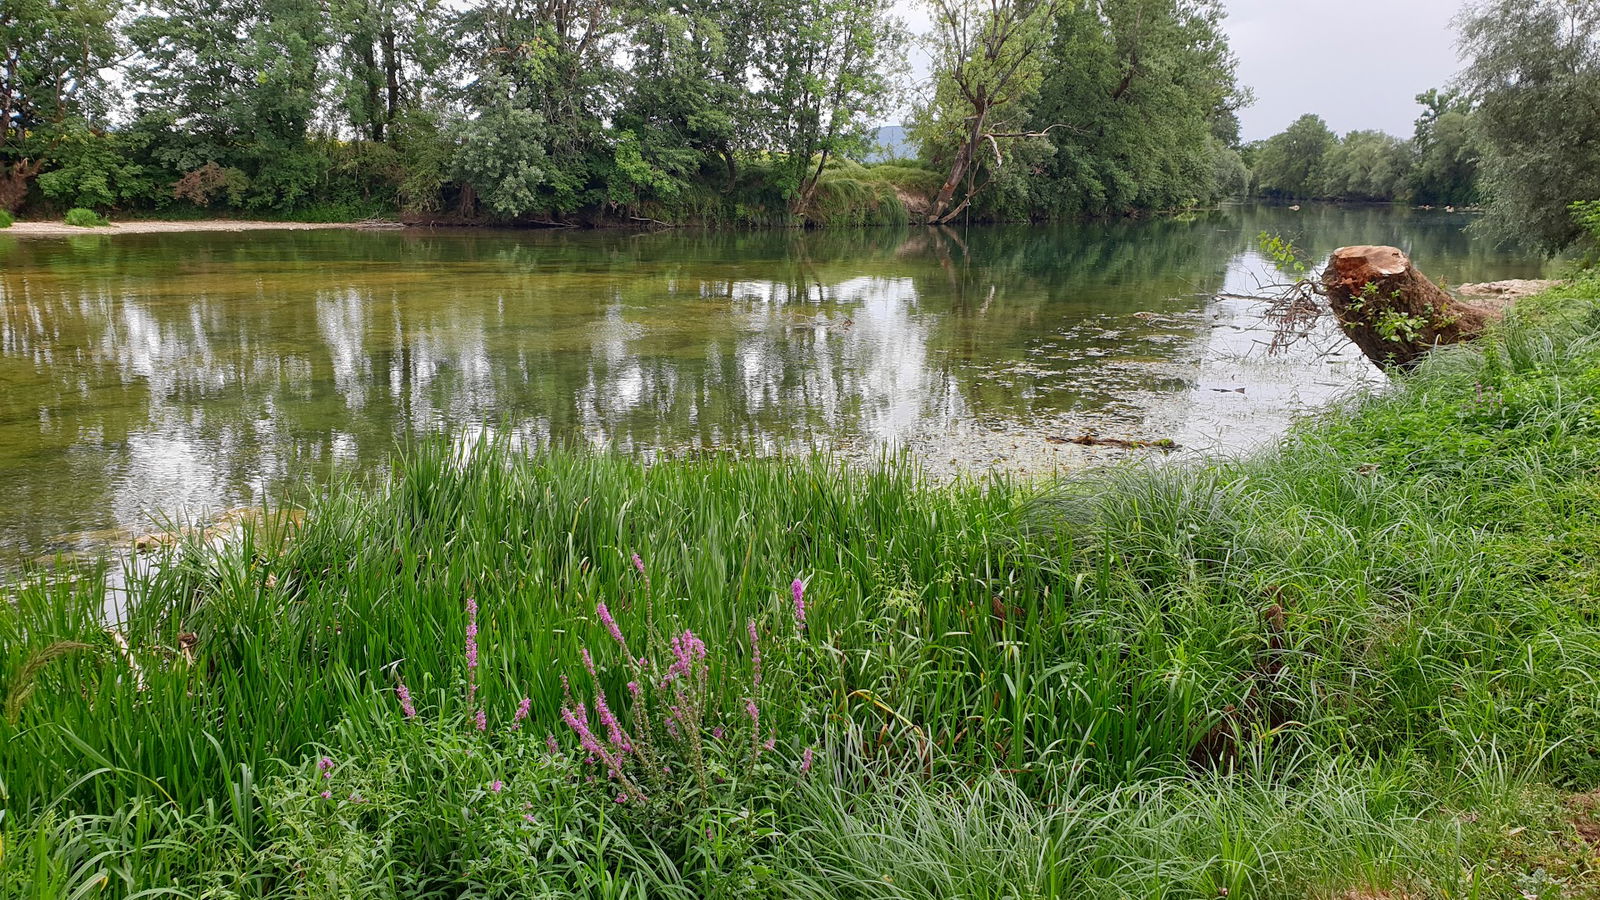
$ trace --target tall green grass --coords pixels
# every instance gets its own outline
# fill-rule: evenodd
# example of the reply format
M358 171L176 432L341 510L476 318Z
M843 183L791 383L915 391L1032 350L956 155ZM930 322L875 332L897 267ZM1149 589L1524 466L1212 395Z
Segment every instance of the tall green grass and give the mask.
M1443 351L1382 395L1358 399L1293 432L1275 451L1244 461L1092 472L1050 485L996 478L934 486L901 460L863 471L814 460L713 457L655 463L579 452L521 453L503 442L427 443L401 453L387 478L336 486L299 517L271 516L223 547L187 546L127 579L126 655L102 629L108 566L39 573L8 585L0 613L1 887L39 897L174 891L186 896L1221 896L1340 896L1356 889L1463 898L1546 891L1539 880L1577 857L1554 835L1572 820L1552 797L1600 783L1600 313L1570 298L1537 302L1480 346ZM671 812L614 808L543 747L546 733L563 738L561 675L583 679L579 650L610 647L594 607L603 600L629 635L692 629L706 640L722 713L737 716L752 676L746 628L761 629L773 751L761 770ZM494 726L480 736L470 725L463 646L468 595L481 604L479 696ZM325 753L340 761L332 797L308 762ZM797 630L787 585L806 580L807 628ZM403 723L392 690L403 677L422 714ZM600 681L617 697L627 676L604 661ZM506 728L522 697L532 700L527 728ZM800 776L801 752L820 747L815 769Z

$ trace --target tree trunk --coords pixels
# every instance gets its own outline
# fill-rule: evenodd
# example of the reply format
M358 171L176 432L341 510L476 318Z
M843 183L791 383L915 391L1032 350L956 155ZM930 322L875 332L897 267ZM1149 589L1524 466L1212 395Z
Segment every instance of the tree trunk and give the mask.
M982 140L982 135L987 113L985 109L979 111L973 120L970 132L966 140L958 150L949 176L930 207L927 224L942 224L953 197L976 153L978 142Z
M1401 250L1386 246L1352 246L1335 250L1322 277L1329 303L1345 332L1370 360L1382 367L1411 369L1433 348L1473 339L1503 314L1503 309L1458 301L1421 274Z

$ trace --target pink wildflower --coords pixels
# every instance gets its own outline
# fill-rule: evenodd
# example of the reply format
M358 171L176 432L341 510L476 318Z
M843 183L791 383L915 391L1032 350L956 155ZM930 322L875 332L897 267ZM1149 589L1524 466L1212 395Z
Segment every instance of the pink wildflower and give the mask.
M524 821L531 824L536 822L536 818L533 814L529 813L524 815Z
M814 750L808 746L803 753L799 771L803 775L809 772L812 766L814 758Z
M634 567L638 574L642 576L646 575L644 564L637 551L630 556Z
M638 698L640 696L642 689L638 681L631 681L627 683L627 689L634 698Z
M504 786L503 781L497 779L490 783L490 790L495 793L501 792Z
M476 730L482 732L486 732L486 710L479 708L476 713L475 720Z
M326 800L331 799L331 791L327 790L323 790L320 795L322 799Z
M596 667L588 648L580 648L580 652L582 657L585 668L592 677L596 676Z
M721 740L724 734L724 730L721 726L713 727L712 735L715 740Z
M520 702L515 714L511 730L514 731L520 730L521 724L528 716L531 708L531 698L524 697Z
M550 754L554 756L559 754L559 746L553 734L547 733L546 740L546 745Z
M468 622L466 631L465 652L469 669L475 669L478 665L478 647L477 643L478 627L477 621L478 605L475 598L469 596L467 600Z
M599 617L613 639L627 655L627 645L619 627L604 601L598 603L596 609Z
M404 717L408 720L415 718L417 713L407 686L403 680L398 680L395 691L401 706Z
M756 703L753 699L747 699L745 709L751 719L753 724L759 725L759 710Z
M800 627L804 629L806 622L806 607L804 599L805 583L797 577L791 584L795 618Z
M753 685L759 688L762 678L762 659L759 644L757 627L754 619L749 619L747 625L748 635L752 653Z

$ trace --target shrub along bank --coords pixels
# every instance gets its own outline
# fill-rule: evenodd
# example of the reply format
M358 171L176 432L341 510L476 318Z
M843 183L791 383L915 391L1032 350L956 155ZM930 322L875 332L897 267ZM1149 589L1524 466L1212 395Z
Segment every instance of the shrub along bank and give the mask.
M301 527L264 523L223 549L185 548L128 584L125 650L101 629L106 569L14 579L0 608L0 886L5 896L410 897L1595 896L1600 707L1600 305L1600 284L1582 282L1523 305L1487 340L1438 353L1386 392L1328 412L1248 461L1094 472L1054 485L1008 480L932 486L904 465L854 472L820 461L705 458L646 466L619 457L431 444L405 453L379 484L347 484L314 501Z

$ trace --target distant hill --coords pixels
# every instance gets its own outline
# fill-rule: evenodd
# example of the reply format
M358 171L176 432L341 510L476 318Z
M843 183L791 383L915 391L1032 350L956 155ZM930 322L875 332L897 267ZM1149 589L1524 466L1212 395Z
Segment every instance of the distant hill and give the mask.
M880 162L896 159L908 159L915 158L917 152L915 147L910 141L906 128L902 125L891 125L877 128L873 136L874 147L864 158L864 162Z

